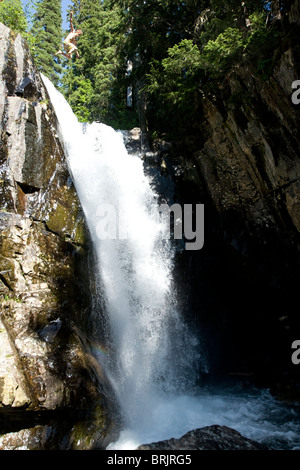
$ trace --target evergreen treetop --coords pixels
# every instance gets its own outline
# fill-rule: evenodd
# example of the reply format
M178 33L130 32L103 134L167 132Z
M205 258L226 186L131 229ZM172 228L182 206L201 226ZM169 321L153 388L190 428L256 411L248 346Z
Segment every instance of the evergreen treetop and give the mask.
M177 133L178 121L184 118L187 123L195 121L199 98L202 93L209 93L224 77L245 60L253 60L254 73L265 79L271 71L278 32L273 26L284 15L287 2L256 0L97 0L69 0L69 10L74 12L74 27L82 30L83 34L78 41L79 58L69 60L53 56L62 43L60 0L36 0L36 9L32 29L36 43L34 52L38 66L56 84L60 84L63 92L79 119L83 121L97 120L121 128L129 128L137 125L154 130ZM126 95L133 90L132 107L126 100ZM129 63L133 65L129 72L127 68Z
M60 80L60 75L62 72L62 67L55 55L56 51L61 47L62 35L62 25L61 2L60 0L36 0L36 9L33 18L31 32L35 39L35 46L32 52L35 58L36 63L38 67L54 84L58 84Z

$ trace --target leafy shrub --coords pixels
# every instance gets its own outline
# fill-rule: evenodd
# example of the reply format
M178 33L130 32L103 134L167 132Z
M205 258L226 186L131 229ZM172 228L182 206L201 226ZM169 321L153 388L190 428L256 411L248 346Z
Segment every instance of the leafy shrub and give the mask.
M27 29L27 23L22 7L20 0L3 0L0 4L0 22L2 23L14 31L18 33L25 33Z
M236 28L229 27L214 40L209 40L203 49L201 56L201 66L213 76L216 77L227 71L234 62L238 59L244 48L244 38L242 32Z

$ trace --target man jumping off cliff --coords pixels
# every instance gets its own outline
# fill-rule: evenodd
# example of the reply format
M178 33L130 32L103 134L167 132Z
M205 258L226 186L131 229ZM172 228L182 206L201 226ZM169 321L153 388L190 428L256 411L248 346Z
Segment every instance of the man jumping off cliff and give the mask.
M74 29L73 24L73 11L71 11L70 14L70 26L71 32L68 34L63 43L64 48L65 52L63 52L60 50L54 55L62 55L68 59L72 59L72 54L75 52L78 59L79 53L76 44L77 39L82 33L81 29L76 30Z

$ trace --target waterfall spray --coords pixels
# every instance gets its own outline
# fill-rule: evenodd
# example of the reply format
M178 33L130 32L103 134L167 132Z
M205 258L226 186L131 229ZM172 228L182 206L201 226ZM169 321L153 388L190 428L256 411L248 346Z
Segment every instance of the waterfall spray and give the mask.
M43 77L56 112L70 169L86 218L92 238L101 280L105 290L106 309L110 324L110 347L113 351L110 357L98 357L104 364L108 376L122 405L123 413L128 423L144 419L155 397L186 390L192 385L198 359L197 348L198 342L182 319L177 305L176 290L172 276L174 251L171 242L161 237L162 232L166 232L165 220L158 217L158 196L153 192L149 180L144 174L142 159L127 153L122 134L103 124L97 123L81 125L77 120L68 104L47 79Z
M117 442L110 445L109 449L135 449L139 444L180 436L191 429L217 423L233 427L249 437L259 440L268 439L273 433L277 439L287 433L293 448L300 426L296 427L293 414L292 421L283 421L285 414L281 406L266 392L245 395L223 389L207 392L204 388L195 392L194 387L199 366L207 367L200 353L199 340L184 321L179 308L173 276L174 254L172 243L160 236L166 231L165 221L157 217L157 197L144 173L141 159L135 155L128 155L123 140L123 135L110 127L100 123L80 124L67 102L46 77L42 76L59 122L61 141L66 153L68 165L84 212L93 243L96 259L97 277L100 281L104 307L109 327L105 347L99 343L94 354L104 368L121 408L124 428ZM269 422L266 413L282 420L277 423Z

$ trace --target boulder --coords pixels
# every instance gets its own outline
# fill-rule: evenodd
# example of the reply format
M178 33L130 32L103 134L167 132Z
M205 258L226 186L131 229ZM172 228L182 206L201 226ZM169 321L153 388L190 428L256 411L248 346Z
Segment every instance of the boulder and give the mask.
M181 437L177 439L173 438L166 440L153 443L140 445L136 450L149 450L153 451L158 450L220 450L266 450L266 447L250 439L244 437L238 432L226 426L212 425L203 428L192 430Z

